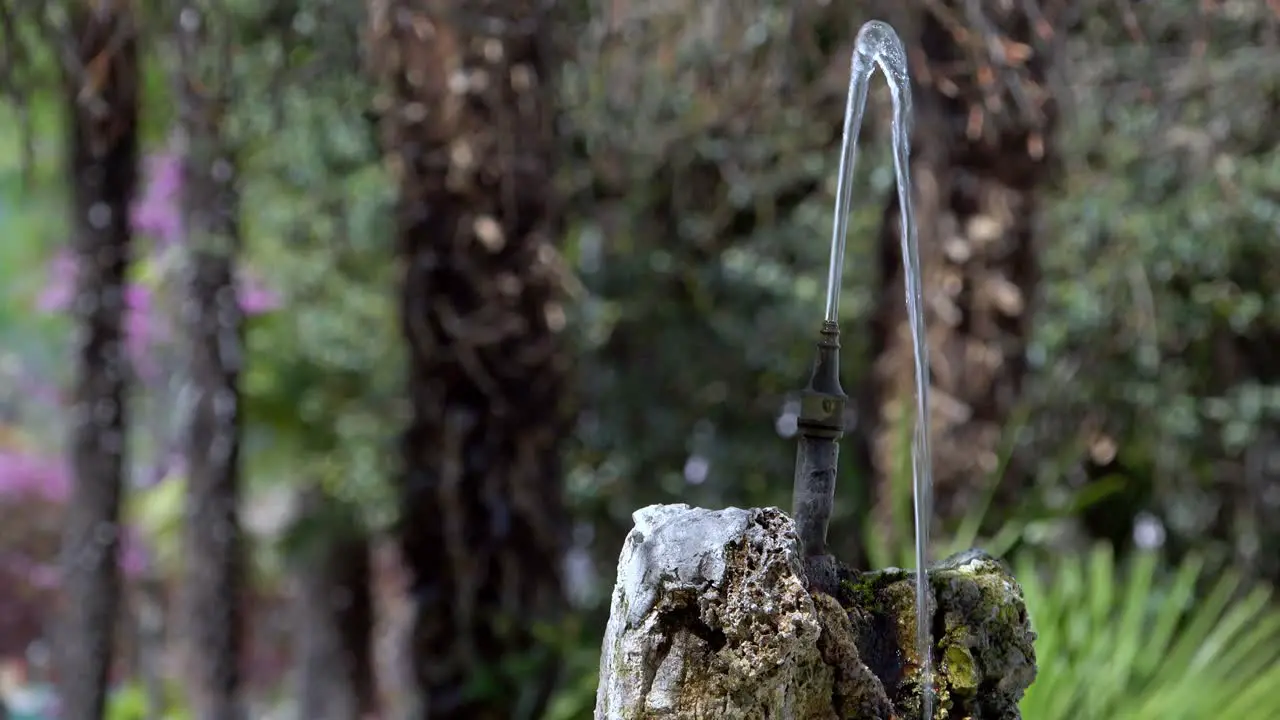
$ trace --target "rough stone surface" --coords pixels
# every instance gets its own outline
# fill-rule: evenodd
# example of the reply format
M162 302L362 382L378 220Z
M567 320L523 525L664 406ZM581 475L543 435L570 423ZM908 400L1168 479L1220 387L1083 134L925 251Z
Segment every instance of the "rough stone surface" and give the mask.
M1019 719L1018 702L1036 676L1034 638L1020 587L1002 563L981 551L971 550L953 556L930 568L933 649L939 710L947 710L946 717L994 720ZM861 659L882 683L898 717L919 718L919 657L915 643L915 573L893 568L866 573L844 568L841 574L840 604L849 613Z
M635 527L624 543L602 656L596 715L600 719L667 718L832 718L829 699L834 675L817 650L821 629L813 601L803 585L798 548L790 520L778 510L706 510L677 505L648 507L634 513Z
M864 573L841 567L839 598L808 593L793 522L777 508L710 510L673 505L648 507L634 513L635 526L623 546L603 650L595 716L599 720L644 720L662 718L734 720L919 720L917 662L914 647L915 607L912 573L894 569ZM972 551L946 560L930 574L936 609L933 620L941 718L1001 719L1018 717L1017 702L1035 674L1032 640L1020 588L999 562Z

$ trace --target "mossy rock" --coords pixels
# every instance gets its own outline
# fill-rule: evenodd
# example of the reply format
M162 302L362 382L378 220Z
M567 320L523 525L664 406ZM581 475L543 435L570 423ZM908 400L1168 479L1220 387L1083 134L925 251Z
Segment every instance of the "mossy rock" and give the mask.
M1019 718L1018 702L1036 676L1034 638L1020 587L1002 562L980 551L972 550L949 557L930 570L929 581L936 696L935 718L998 720ZM920 718L920 659L917 651L915 573L894 568L864 573L842 566L838 601L848 615L861 661L881 681L897 718Z
M673 505L648 507L634 513L636 524L623 547L603 649L595 718L603 720L920 720L914 573L896 569L866 572L825 564L840 579L835 597L812 590L791 519L776 508L713 510ZM935 720L994 720L1018 717L1017 703L1035 675L1031 633L1020 588L1000 562L977 551L951 557L930 571L931 623L938 667Z

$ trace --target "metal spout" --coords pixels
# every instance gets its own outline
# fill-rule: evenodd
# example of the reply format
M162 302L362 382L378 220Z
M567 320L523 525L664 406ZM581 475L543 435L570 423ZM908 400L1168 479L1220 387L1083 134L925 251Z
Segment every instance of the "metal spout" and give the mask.
M833 509L840 439L843 435L845 407L848 399L841 386L839 378L839 327L834 321L824 321L811 376L808 385L802 392L798 420L798 441L793 491L793 516L802 548L806 575L812 589L834 595L836 588L836 569L834 560L827 551L827 532Z

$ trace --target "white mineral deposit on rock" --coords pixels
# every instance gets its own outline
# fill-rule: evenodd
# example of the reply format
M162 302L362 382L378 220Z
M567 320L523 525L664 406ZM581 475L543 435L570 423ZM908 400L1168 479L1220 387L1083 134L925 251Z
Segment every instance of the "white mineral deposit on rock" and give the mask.
M635 526L623 546L603 654L595 718L609 720L657 717L701 718L826 717L808 714L807 698L827 696L828 709L832 676L818 652L819 620L801 577L799 553L791 521L777 509L737 509L711 510L674 505L646 507L634 513Z

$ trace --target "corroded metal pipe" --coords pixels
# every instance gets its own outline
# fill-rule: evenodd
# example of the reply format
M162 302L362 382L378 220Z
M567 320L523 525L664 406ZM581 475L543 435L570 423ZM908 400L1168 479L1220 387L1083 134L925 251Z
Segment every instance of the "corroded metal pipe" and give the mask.
M841 387L838 375L839 365L839 327L834 321L825 321L823 326L812 373L808 385L802 392L798 420L798 441L793 491L793 515L802 547L807 578L813 589L834 595L836 582L835 562L827 551L826 543L828 527L833 508L840 439L844 431L844 411L848 399Z

